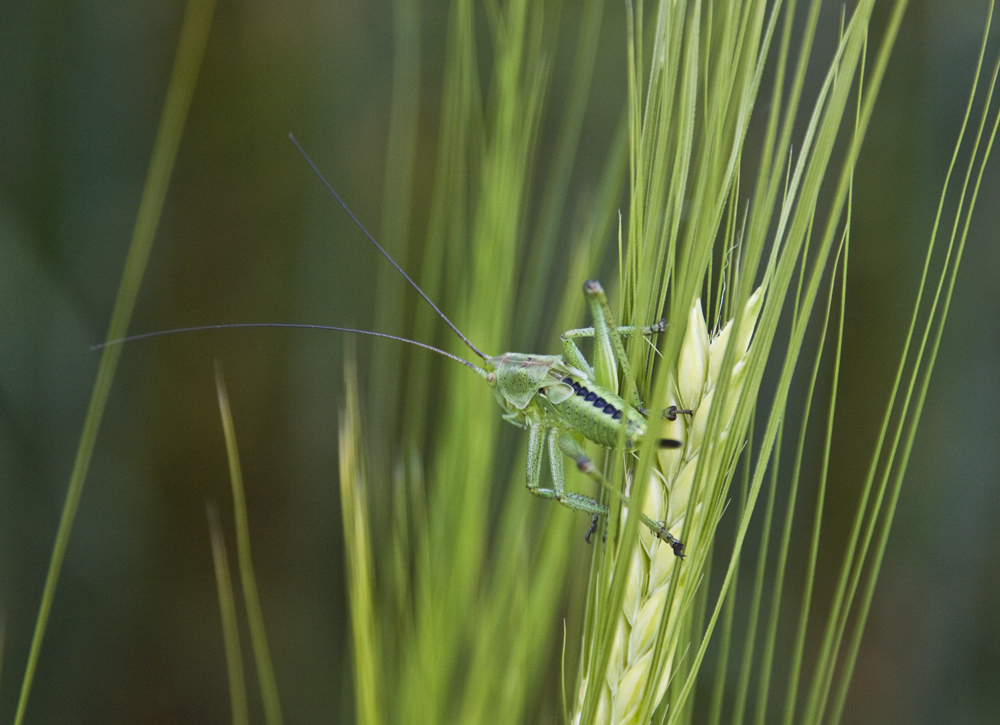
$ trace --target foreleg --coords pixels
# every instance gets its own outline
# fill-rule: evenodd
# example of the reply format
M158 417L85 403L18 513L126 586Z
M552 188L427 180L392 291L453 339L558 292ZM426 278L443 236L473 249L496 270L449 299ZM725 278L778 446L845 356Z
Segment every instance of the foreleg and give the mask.
M561 335L561 341L564 360L573 366L593 376L593 372L588 362L574 341L583 338L593 338L595 334L595 327L587 327L568 330ZM665 319L650 326L621 326L614 328L620 336L630 337L635 336L651 336L665 331L667 324ZM627 361L624 366L627 368Z
M621 365L625 378L632 378L621 337L637 335L652 335L663 331L666 327L665 319L651 326L617 326L603 289L597 280L588 280L584 285L584 292L593 320L593 327L567 331L562 336L564 359L594 375L593 369L600 371L595 379L606 384L617 376L616 363ZM580 362L587 364L573 340L584 337L593 337L595 341L594 346L594 368L580 366ZM634 407L639 408L641 404L638 393L635 389L632 396Z
M619 326L614 328L618 334L625 337L640 336L648 336L661 333L665 331L668 323L664 318L658 322L647 326ZM563 333L561 338L564 342L568 340L582 338L590 338L594 337L594 327L586 327L568 330Z

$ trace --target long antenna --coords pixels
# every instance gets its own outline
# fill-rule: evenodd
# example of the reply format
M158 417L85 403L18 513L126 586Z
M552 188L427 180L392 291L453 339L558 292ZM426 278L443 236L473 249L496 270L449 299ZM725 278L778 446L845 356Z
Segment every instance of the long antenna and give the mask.
M464 343L484 361L489 357L482 352L465 336L395 261L374 238L332 187L292 133L288 133L290 139L321 181L354 222L372 243L426 301Z
M209 325L178 328L138 334L104 342L91 346L90 350L99 350L109 346L137 340L179 333L236 328L264 327L275 328L300 328L325 330L359 334L388 339L406 343L437 353L460 363L483 375L483 371L479 368L466 360L452 354L429 345L405 338L378 332L349 328L310 324L282 323L226 323Z

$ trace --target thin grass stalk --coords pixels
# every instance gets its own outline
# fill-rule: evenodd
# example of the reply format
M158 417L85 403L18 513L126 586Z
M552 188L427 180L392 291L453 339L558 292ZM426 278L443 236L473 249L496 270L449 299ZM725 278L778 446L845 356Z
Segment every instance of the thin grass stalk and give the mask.
M655 714L674 723L693 718L692 688L720 612L733 613L736 572L749 521L777 444L787 396L819 290L833 275L828 267L849 201L850 179L904 4L897 2L844 157L831 169L847 103L862 68L873 1L859 3L848 24L795 154L786 157L818 17L818 1L807 15L803 49L786 98L783 89L793 23L790 5L778 32L783 3L715 6L660 4L652 41L653 68L643 84L643 3L629 8L629 146L631 198L627 245L620 243L620 321L645 323L666 306L674 320L661 346L666 362L699 357L701 388L686 381L679 364L663 363L651 373L637 344L627 350L635 378L607 380L626 395L635 386L662 407L694 395L703 410L676 425L691 448L666 461L648 445L628 476L616 455L608 456L607 478L628 483L635 501L673 523L691 548L682 569L671 558L657 563L655 545L626 511L607 522L608 544L594 549L577 688L570 706L579 721L647 721ZM399 712L421 720L514 721L533 703L528 673L540 670L544 647L530 645L553 629L547 603L559 596L567 547L560 526L549 521L541 538L527 525L523 491L507 491L494 518L487 486L499 467L495 421L482 417L479 382L447 373L439 382L441 414L427 427L427 386L407 386L407 420L414 439L439 441L423 525L416 516L413 534L422 544L410 582L397 561L396 611L411 593L416 613L400 637L410 644L401 664ZM426 268L445 299L455 300L461 328L491 353L511 335L508 300L534 318L538 288L518 299L516 262L546 249L525 255L527 193L546 81L540 11L517 2L486 7L496 44L486 110L481 112L476 80L450 65L449 133L441 137L431 229L448 231L429 241ZM729 501L729 486L755 412L754 399L795 277L798 281L790 343L780 364L778 388L755 458L748 462L746 499L735 505L736 539L714 601L707 594L711 540ZM742 145L772 39L778 33L778 89L765 130L765 152L749 211L738 224ZM627 651L641 654L650 676L634 678L637 695L622 705L601 698L611 666L625 682ZM465 48L466 68L476 65L468 3L456 3L454 48ZM454 188L449 169L469 178L456 195L469 204L441 200L437 189ZM827 218L816 219L821 188L831 184L830 174L837 174ZM548 238L559 204L553 202L539 222L539 238ZM764 658L771 658L779 593L772 605ZM659 597L662 604L645 612L637 593ZM760 694L755 717L764 719L768 698ZM397 526L397 548L409 526L404 517ZM787 533L778 565L783 572L787 555ZM565 183L565 164L549 180ZM555 200L565 192L546 188L542 195ZM766 688L771 668L766 663L759 687ZM640 647L629 632L648 632ZM814 229L820 232L816 250L809 247ZM499 712L490 703L509 703L509 711ZM586 254L576 254L572 278ZM547 275L542 263L528 277ZM461 624L474 611L474 629ZM753 642L747 642L748 663L754 658ZM518 460L510 465L523 481ZM635 557L647 557L648 573ZM490 670L503 661L502 676Z
M778 66L781 71L775 79L776 96L773 100L764 139L764 150L751 203L749 229L741 248L741 257L746 269L757 269L761 263L768 239L778 192L784 180L786 199L789 192L785 164L780 163L780 158L787 158L790 167L794 158L789 153L794 125L799 113L801 97L818 23L821 0L813 0L804 28L799 37L799 58L783 114L777 99L784 85L784 74L793 26L795 3L788 3L781 45L779 49ZM801 147L798 152L800 157L804 151Z
M778 317L777 312L791 276L794 260L800 259L807 230L811 225L820 185L830 158L834 139L843 115L844 107L859 59L864 50L865 24L872 7L870 3L859 6L845 32L844 39L821 93L785 200L780 218L778 239L783 240L784 246L775 246L768 264L769 295L765 302L760 323L765 336L759 346L755 340L746 368L754 372L745 384L751 393L759 385L760 373ZM779 396L772 411L747 504L741 516L737 536L737 548L723 582L720 603L724 598L732 577L739 549L746 534L747 521L760 489L764 468L771 455L784 401L820 280L822 279L831 244L832 233L838 221L845 187L845 180L849 179L857 153L857 144L863 134L870 108L869 104L863 108L854 144L850 149L840 177L840 183L811 272L807 277L803 299L798 307L800 319L793 327L792 343L787 354L779 386ZM728 416L714 409L704 422L705 440L710 440L731 426L737 431L745 431L753 405L736 406L730 401L737 418L730 422ZM673 603L662 613L662 621L672 623L657 635L653 650L653 657L663 664L671 661L668 652L685 625L668 614L677 603ZM731 464L721 464L732 459L724 457L716 461L699 460L694 469L694 501L708 480L724 480L719 474L731 469ZM723 498L719 492L708 499L710 503L700 519L692 522L691 533L685 530L684 536L697 540L698 531L711 532L721 514ZM694 207L704 209L709 213L696 218L707 220L701 228L710 229L717 227L722 208L715 203L703 184L696 193ZM682 699L690 690L691 684L718 613L717 607L711 616L682 692ZM700 263L696 252L687 256L681 277L693 281L701 278L692 272L707 268L710 255L702 254ZM730 383L725 374L720 380L719 404L725 406ZM647 689L638 713L646 713L654 698ZM895 36L891 28L883 43L882 59ZM585 699L583 706L583 719L590 717L595 706ZM773 14L766 24L768 39L776 24L777 16ZM735 358L723 359L723 369L736 370ZM763 15L748 12L743 18L754 17L763 20ZM877 66L874 88L877 89L881 69ZM677 720L680 709L676 705L670 719ZM737 33L736 47L741 47L743 35ZM735 156L729 153L729 169L733 168ZM759 72L747 75L747 79L759 79ZM671 359L669 333L666 359ZM732 180L736 175L729 173L719 178ZM636 486L633 495L641 496L641 486ZM734 117L746 119L748 112L744 111ZM696 314L697 324L704 325L703 317ZM616 601L613 581L611 602ZM737 447L730 447L729 457L736 452ZM638 721L643 721L645 714L637 714ZM628 546L628 528L623 546ZM640 457L640 472L644 458ZM741 310L737 306L737 319ZM680 331L674 339L679 339Z
M659 119L664 111L655 100L655 90L661 88L658 79L680 77L677 73L651 74L645 114L639 112L640 101L637 91L639 86L637 61L642 59L640 36L642 25L641 7L638 12L630 16L631 26L629 59L632 99L630 106L633 120L632 185L632 203L629 220L631 238L635 229L646 229L645 215L640 200L647 198L646 179L658 179L658 175L636 173L636 169L645 169L658 158L663 164L664 154L648 155L637 149L650 148L661 148L654 142L657 137L649 134L658 126L654 119ZM625 256L621 267L623 271L622 296L623 301L622 321L637 320L643 315L630 308L635 306L634 301L643 295L636 293L632 280L636 279L636 256ZM595 657L590 669L599 673L611 655L615 618L606 616L599 635L596 639ZM603 589L607 591L602 608L605 612L615 611L625 593L625 579L604 576L606 583ZM630 550L637 534L634 521L619 535L613 518L609 526L609 537L613 539L621 538L619 556ZM657 67L674 67L677 63L673 54L660 55L658 45L654 43L654 56L657 60ZM590 717L596 704L596 694L589 694L583 705L583 719ZM658 28L663 29L668 23L662 5L657 20ZM612 559L606 558L602 570L607 573L613 570ZM612 388L617 387L618 380L598 380ZM642 482L631 494L641 500ZM668 25L675 29L684 27L684 23L673 22ZM664 93L661 97L670 100L674 93ZM668 47L679 49L686 46L678 43ZM691 51L688 49L688 68L691 64ZM625 380L626 387L635 383ZM639 123L644 116L648 121ZM648 142L645 146L638 139Z
M239 638L238 621L234 594L225 545L218 509L212 503L206 507L209 526L213 559L222 624L233 725L249 723L249 713L244 672Z
M707 573L709 540L726 506L728 488L741 437L747 432L754 405L735 402L739 391L756 391L796 268L800 269L792 339L782 364L776 403L772 406L745 500L738 512L736 551L724 573L720 597L715 606L704 596L704 579L670 580L649 656L659 673L675 666L668 707L659 713L677 721L692 717L691 700L688 698L699 665L719 613L719 602L732 600L730 590L748 523L778 438L786 397L820 285L827 283L833 241L844 223L841 213L848 203L849 183L903 3L897 3L874 73L873 88L863 98L854 136L839 169L836 191L826 221L815 219L821 186L828 175L848 96L851 94L867 41L867 22L873 3L861 3L844 30L844 37L817 101L803 141L789 161L785 195L775 209L784 163L762 164L751 212L739 226L742 245L731 266L727 255L716 274L712 250L717 235L730 244L736 236L741 143L771 36L778 29L778 7L767 16L763 6L742 6L731 17L706 9L707 28L696 16L671 24L662 5L656 22L679 39L692 32L701 44L667 43L661 57L655 41L653 57L673 70L658 77L651 73L646 96L640 102L638 68L643 61L641 16L630 16L629 68L632 206L630 213L630 244L620 246L622 321L640 321L669 298L671 310L693 310L694 299L714 285L714 302L696 324L708 328L706 319L731 319L734 329L742 330L753 285L763 276L765 289L752 339L742 351L720 354L717 400L696 428L704 441L729 438L718 461L698 460L691 474L690 497L704 501L703 509L684 521L685 538L701 542L701 573ZM481 718L491 697L505 696L516 713L529 699L523 683L508 674L491 682L484 664L502 646L506 623L517 622L519 633L545 630L540 619L519 619L516 613L545 602L537 582L504 588L519 567L536 567L529 557L486 556L481 540L470 535L483 519L467 515L468 493L455 489L439 500L445 503L443 514L433 504L426 554L440 551L457 525L466 529L450 539L474 544L465 562L480 562L480 569L469 568L442 580L439 571L430 578L445 585L437 596L427 595L420 630L438 635L431 639L435 665L443 653L446 663L433 677L434 704L428 712L455 714L458 718ZM502 113L484 115L480 171L474 193L475 220L470 235L474 273L465 278L456 295L468 295L473 288L483 299L512 284L498 246L485 232L495 228L497 204L517 210L514 219L521 219L522 196L505 185L531 167L533 131L513 133ZM635 521L612 519L607 525L610 543L593 557L585 627L593 636L585 640L580 653L582 717L590 717L599 707L588 689L588 682L601 684L601 667L622 650L615 617L605 613L626 601L635 585L614 572L628 569L634 545L643 540ZM488 8L492 30L505 41L519 35L525 65L496 63L495 98L502 98L510 78L537 90L544 86L527 68L537 68L537 34L523 33L524 5ZM472 453L488 466L495 460L484 449L465 444L469 432L447 427L466 417L465 389L456 390L459 413L445 424L442 438L451 442L446 462L434 477L450 481L455 473L468 480L483 469L461 458ZM773 105L766 132L768 158L776 147L780 156L789 145L808 54L801 55L782 120L778 101ZM645 390L652 384L652 400L667 401L676 391L678 372L671 375L670 365L651 377L646 370L639 365L641 353L630 349L632 369L644 369L639 379L615 380L626 395L631 385ZM433 605L449 601L457 593L461 602L477 607L479 631L464 640L461 632L447 632ZM454 655L473 641L473 664L458 706L448 707L439 696L453 678ZM735 71L697 89L698 70L714 68L697 48L719 48ZM678 128L694 129L692 98L713 121L706 126L710 142L702 147L697 132L679 143L665 131ZM642 451L631 494L643 501L662 484L641 473L654 461L651 449ZM503 549L527 532L506 500L497 531ZM506 329L494 314L480 317L474 296L464 312L472 324L484 324L483 336L501 339ZM504 652L513 669L532 666L530 649L516 636ZM692 322L681 322L667 334L665 359L676 360ZM783 88L793 13L788 10L780 39L779 77ZM640 722L658 703L659 683L644 690L634 711ZM818 15L817 2L807 18L804 45L811 48ZM466 575L476 571L486 596L463 589ZM818 220L819 249L809 252L809 239ZM740 104L727 107L727 94L744 89ZM767 697L759 696L755 717L765 717ZM679 211L687 204L694 221L679 222ZM612 466L608 478L623 479L621 466ZM749 41L756 36L767 36L762 49ZM677 257L677 240L692 243ZM531 120L532 102L518 107ZM425 556L427 570L435 569L435 557ZM680 590L690 590L690 600L678 601ZM495 278L483 278L486 260ZM766 689L770 664L760 679ZM776 243L768 232L777 223ZM685 178L698 180L685 190ZM468 250L455 250L463 262Z
M654 648L653 655L662 661L666 660L665 649L661 643L665 640L658 640ZM635 212L635 200L641 197L641 193L636 195L634 188L633 199L633 213L632 220L641 218L641 214ZM588 702L583 703L583 714L581 719L586 719L590 717L590 711L588 708L594 706ZM637 499L641 500L642 496L641 490L642 486L636 486L633 494ZM622 550L627 552L629 545L627 536L629 531L626 531L626 538L623 539ZM643 706L644 707L648 708L653 698L648 693L644 696L646 701ZM691 56L689 54L689 60L687 64L687 67L697 68L697 63L690 60ZM612 601L616 601L615 593L613 590L611 596L608 598ZM700 324L704 329L704 319L702 316ZM632 269L630 265L625 265L626 269ZM633 154L633 158L638 158L637 154ZM641 181L637 185L636 189L642 183ZM670 354L668 351L667 357L669 360ZM640 471L642 468L642 464L640 461ZM654 57L657 57L655 50L654 52ZM639 296L649 296L640 294ZM643 719L640 715L639 720ZM661 21L661 27L664 25ZM641 480L641 473L640 475L640 482Z
M381 668L380 644L377 634L377 612L373 589L374 579L366 497L368 483L366 473L356 367L352 356L347 355L344 366L346 401L340 413L339 440L339 478L350 596L351 627L357 721L369 725L378 725L386 713L380 705L379 687Z
M273 663L270 655L263 615L252 562L249 527L244 486L233 420L220 361L215 361L215 375L217 394L225 440L233 500L234 519L236 531L237 559L250 633L250 637L265 714L265 721L271 725L280 725L283 720Z
M727 593L718 638L718 649L714 680L706 723L710 725L717 725L722 722L724 702L728 680L728 667L730 655L734 644L734 630L737 605L737 597L739 578L738 571ZM749 490L748 466L744 466L741 487L745 492ZM677 692L670 693L672 703L678 700ZM679 690L676 679L674 688ZM703 591L708 587L701 587Z
M409 245L405 243L410 225L417 146L420 82L420 17L416 0L393 0L392 8L393 28L393 79L383 187L383 200L379 238L383 245L404 269L408 268ZM378 355L374 361L371 389L372 410L395 411L403 379L401 361L409 356L410 350L401 350L399 355ZM398 329L402 297L410 292L400 281L396 272L390 265L380 264L377 268L377 284L375 330Z
M984 131L988 124L992 98L1000 71L1000 59L994 68L956 209L955 219L934 297L913 367L912 377L905 396L905 403L899 417L898 431L891 449L893 457L902 439L903 452L890 484L891 462L886 466L883 488L888 488L889 502L880 525L872 563L869 567L857 618L848 648L844 674L835 694L831 717L839 719L846 699L847 689L874 592L875 581L883 559L890 529L929 385L943 332L980 185L1000 124L1000 111L996 115L977 173L975 166ZM982 48L969 103L970 109L975 97L991 23L993 7L991 2L985 27ZM907 418L907 408L915 390L919 390L912 415ZM969 181L975 172L976 181L964 213ZM942 190L938 219L947 191L947 181ZM927 361L923 362L925 351L932 336ZM904 350L900 365L901 370L908 356ZM936 234L932 234L928 255L933 247ZM961 133L955 147L957 153L962 141ZM915 317L920 305L919 301L914 305Z
M964 119L945 181L917 295L911 320L896 376L892 388L859 504L859 514L846 546L847 554L834 599L834 609L829 618L821 651L820 665L810 693L808 712L818 712L825 697L832 683L836 649L835 643L840 641L841 635L837 633L845 629L850 607L842 603L852 601L855 584L848 584L848 567L857 550L857 542L860 535L862 513L870 497L883 446L888 432L917 322L930 262L946 192L968 121L978 79L977 73ZM885 465L885 472L872 509L862 550L866 551L873 527L892 469L892 463L897 449L917 370L930 328L928 323L914 369L914 376L903 400L900 422ZM854 572L850 578L854 583L859 579L864 556L862 555L853 566ZM932 308L932 315L945 277L943 272Z
M616 580L611 581L612 588L608 600L613 603L621 601L621 598L624 594L624 579L620 577ZM630 547L630 543L634 540L635 533L634 522L632 527L626 527L625 534L622 540L622 546L621 551L628 551ZM591 708L595 707L593 699L589 699L583 703L583 713L582 718L586 718L590 716ZM600 666L600 662L605 660L612 653L605 644L602 650L604 653L598 660L598 669ZM635 200L641 197L641 191L638 195L634 187L633 192L633 213L632 220L636 219L639 215L635 213ZM640 501L642 496L641 490L642 486L635 486L632 493ZM624 265L626 270L626 286L634 268L630 265ZM663 8L661 6L660 27L663 27L664 17L662 13ZM659 59L659 56L654 48L654 58ZM634 62L634 55L630 55L630 62ZM637 159L638 155L634 153L632 159ZM603 639L604 643L609 641L606 636ZM655 87L653 81L651 81L651 88ZM626 299L628 299L628 293L626 289ZM637 85L633 83L632 85L633 89ZM650 92L650 98L654 94ZM612 533L614 532L612 522ZM625 385L629 384L628 380ZM691 65L690 60L688 65Z
M810 282L806 289L808 290L805 299L807 308L811 308L811 301L815 294L814 292L816 279L817 279L815 274L813 274ZM801 336L800 330L802 329L800 325L794 325L793 329L799 330L795 334L795 345L800 344ZM783 380L780 390L781 390L781 395L785 395L786 388L786 384ZM829 238L830 228L829 223L825 237L827 239ZM820 250L826 249L826 244L825 240ZM843 175L841 183L843 188L844 178ZM786 372L789 369L786 364ZM820 253L825 254L825 252Z
M471 232L473 244L466 311L479 340L485 339L489 350L511 334L506 310L494 300L513 299L517 258L525 198L526 173L530 167L540 107L543 71L539 63L540 11L515 2L496 20L498 39L493 92L496 104L489 119L481 169L481 185ZM465 379L456 401L459 407L445 436L456 445L449 472L441 478L450 488L439 490L437 500L450 511L432 519L432 541L438 554L453 550L452 563L442 579L448 605L439 612L439 627L445 629L471 607L481 607L478 586L486 559L489 519L485 484L491 480L494 459L495 422L470 428L468 421L482 419L481 381ZM464 645L454 640L448 650L448 673L456 666ZM467 691L467 699L482 697L482 691Z
M556 618L554 606L564 589L573 518L559 511L539 538L526 525L539 504L523 494L523 465L513 464L519 480L505 496L498 522L488 517L488 484L497 475L495 417L483 414L481 382L449 373L432 385L439 408L432 427L426 426L427 386L408 384L407 416L415 439L438 440L426 517L413 516L413 534L420 542L412 582L397 564L393 597L413 595L412 628L402 627L397 716L415 720L522 721L531 693L524 685L534 671L542 675ZM461 66L448 64L441 138L430 229L445 231L438 239L429 238L426 267L444 300L461 328L483 348L493 353L511 334L511 316L503 300L516 300L517 264L535 252L525 247L524 219L547 73L542 45L544 16L539 6L521 2L487 8L488 20L497 39L486 112L481 110L474 70L477 63L468 3L455 3L449 45L466 53ZM598 202L583 224L585 230L607 228L620 184L625 135L620 134L597 195ZM601 245L587 239L562 267L573 295L556 302L565 310L580 308L579 287L599 258ZM546 205L537 225L543 236L561 212L556 203ZM581 31L590 48L596 35L594 5ZM577 81L573 107L581 113L589 82ZM532 320L552 319L550 310L527 310ZM567 170L561 166L549 184L565 183ZM542 198L558 198L566 193L546 187ZM476 610L475 626L455 626ZM497 661L510 662L503 677L497 677ZM470 178L456 185L455 172ZM475 213L463 209L467 198ZM472 269L452 277L452 270Z
M833 371L826 423L826 431L820 477L817 484L816 499L803 593L789 671L789 680L785 698L784 721L789 723L793 716L797 692L818 557L818 551L830 456L843 343L843 329L845 314L850 224L848 220L843 236L841 250L834 262L834 270L839 265L842 251L840 298L837 334L832 364ZM803 405L802 420L793 467L772 595L772 605L765 638L766 648L758 690L755 722L764 723L769 696L774 652L777 641L780 608L782 602L792 527L806 443L807 426L811 414L812 400L819 377L836 287L832 280L817 348L817 352Z
M596 63L604 6L603 0L585 0L573 66L574 72L565 111L562 116L548 177L541 191L538 216L539 220L525 253L526 287L525 303L518 308L518 319L523 321L515 336L516 349L527 349L538 342L540 316L533 313L544 308L549 287L545 282L545 275L553 268L560 224L567 201L575 157L578 151Z
M873 84L873 87L877 89L877 82L881 77L881 73L876 71L876 83ZM862 131L867 120L866 116L863 112L862 117L862 123L861 125ZM879 55L881 60L885 58L885 47L883 47L883 53ZM892 33L892 26L890 26L890 30L889 37L894 37ZM780 390L784 390L784 385L782 385ZM898 5L897 10L901 9ZM809 296L811 296L811 291Z
M756 559L756 570L750 600L750 609L746 627L747 631L736 692L735 713L732 720L733 725L742 725L746 714L746 704L749 693L751 677L755 669L754 666L761 609L763 605L763 595L768 559L767 555L770 542L771 527L779 478L779 464L781 459L782 427L777 440L771 466L771 478L766 501ZM763 636L761 645L766 648L771 640ZM756 704L760 705L762 698L759 691Z
M215 0L190 0L185 9L175 58L133 232L106 339L116 341L126 335L162 210L205 49L215 7ZM14 723L20 725L24 720L59 577L103 416L122 350L121 345L110 345L103 349L71 474L42 594L20 692Z
M490 532L488 484L494 476L494 418L482 415L483 388L463 372L435 382L440 412L432 429L439 444L428 508L426 545L418 555L414 593L417 611L407 649L420 654L403 658L399 712L412 719L435 721L481 712L498 686L512 694L510 717L516 718L517 691L497 682L494 652L499 650L525 664L536 656L529 646L497 635L511 630L503 624L527 607L527 590L508 589L507 613L480 589L491 578L487 543ZM522 218L527 175L532 163L545 76L540 50L541 9L522 3L492 9L490 19L498 38L488 114L478 110L478 92L466 69L476 65L468 5L457 4L450 44L470 53L462 72L447 71L448 128L438 145L449 167L439 170L440 189L455 188L453 170L473 169L471 184L460 184L458 196L432 201L432 227L447 229L442 259L447 258L449 270L472 269L465 276L439 277L447 287L442 296L453 301L456 321L482 348L493 351L509 333L509 314L496 300L513 300L514 265L523 237L521 224L509 220ZM407 404L418 436L428 427L419 389ZM508 552L517 552L519 547L499 547L499 578L509 577ZM464 223L463 196L474 201L476 224L468 229ZM474 630L454 626L472 609L482 613ZM462 673L456 668L472 652L472 667ZM462 682L463 697L454 699L455 681ZM523 624L519 631L532 630Z
M470 158L479 147L482 122L479 112L481 101L473 26L473 9L470 0L455 0L450 8L445 54L447 61L445 66L433 189L431 195L429 216L419 275L421 286L429 296L443 305L448 303L444 262L446 258L462 269L466 259L465 243L469 235L468 206L474 184ZM411 357L403 414L408 441L418 451L426 445L428 428L425 418L430 402L430 369L440 362L419 355ZM419 307L414 324L414 339L436 341L440 320L428 309Z
M524 683L537 681L546 676L544 665L549 652L538 644L551 637L558 624L558 610L552 606L562 592L573 542L579 542L579 534L574 534L573 527L580 524L578 518L549 508L541 535L534 540L528 527L530 513L538 504L523 491L523 464L514 465L513 482L507 487L494 547L497 553L489 565L489 588L481 606L482 616L476 626L475 643L469 668L467 692L490 692L490 697L464 699L464 709L455 720L463 722L496 721L495 702L503 702L505 711L516 713L527 707L530 690ZM567 262L565 271L567 294L555 319L565 329L569 329L582 312L583 300L578 290L578 282L592 268L596 245L581 245ZM496 662L498 652L505 653L508 665L498 677Z

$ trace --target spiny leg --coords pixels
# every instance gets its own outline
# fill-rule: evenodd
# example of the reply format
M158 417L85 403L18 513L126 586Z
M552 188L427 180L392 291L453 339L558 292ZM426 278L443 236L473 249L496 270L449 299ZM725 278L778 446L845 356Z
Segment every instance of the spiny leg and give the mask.
M563 464L561 441L565 434L557 428L551 428L548 433L548 451L554 487L553 498L568 508L586 512L592 515L604 516L608 515L608 508L594 499L584 495L566 491L565 482L565 472Z
M589 280L584 283L583 290L593 320L594 336L594 345L593 366L595 371L602 370L613 380L615 376L615 363L620 364L625 378L630 380L631 376L623 344L620 336L611 332L618 327L602 287L597 280ZM638 395L636 391L634 403L639 404ZM601 376L597 374L597 380L601 381Z
M552 429L549 434L549 453L555 485L555 498L569 508L587 511L593 514L607 515L608 508L594 500L579 494L565 492L564 471L560 452L572 458L580 471L621 499L623 503L631 509L629 497L616 489L608 483L596 468L579 443L570 436L556 429ZM657 538L667 543L678 557L684 558L684 544L667 531L664 522L655 522L640 511L641 520ZM585 506L583 501L596 508L592 509ZM593 531L593 527L588 533L588 538Z
M594 499L578 494L565 491L565 479L558 439L560 434L558 429L552 429L548 434L549 452L554 488L548 489L539 487L541 463L546 430L542 424L529 427L529 435L527 461L527 476L526 485L530 493L545 499L555 500L570 509L585 512L595 516L605 516L608 512L608 508Z
M666 327L665 319L651 326L617 326L603 289L597 280L588 280L584 285L584 292L593 320L593 327L567 331L562 337L564 359L584 371L601 370L598 381L605 377L610 380L616 376L615 363L619 363L626 378L631 378L627 357L620 336L650 335L662 332ZM594 368L589 366L573 340L582 337L594 337ZM632 391L633 406L637 408L641 405L637 390Z
M575 342L576 339L595 337L595 327L590 327L567 330L560 337L562 345L564 358L567 362L583 371L591 372L589 364ZM621 326L614 328L618 335L627 337L636 336L651 336L665 331L667 323L665 319L654 324L646 326Z
M643 326L630 325L626 326L618 326L614 328L618 334L625 337L640 336L648 336L661 333L665 331L667 327L667 323L666 319L662 319L654 324ZM560 337L563 341L594 337L594 327L586 327L584 328L577 328L565 331Z

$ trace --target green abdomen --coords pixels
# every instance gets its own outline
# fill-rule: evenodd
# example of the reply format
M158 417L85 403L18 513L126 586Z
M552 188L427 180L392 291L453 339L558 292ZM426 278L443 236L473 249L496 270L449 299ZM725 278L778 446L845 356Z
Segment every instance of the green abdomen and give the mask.
M624 443L625 450L633 450L641 444L646 427L646 420L614 393L589 381L566 375L562 382L572 386L575 394L555 406L569 425L577 430L588 439L606 448L612 449ZM624 440L622 442L622 431L625 427Z

